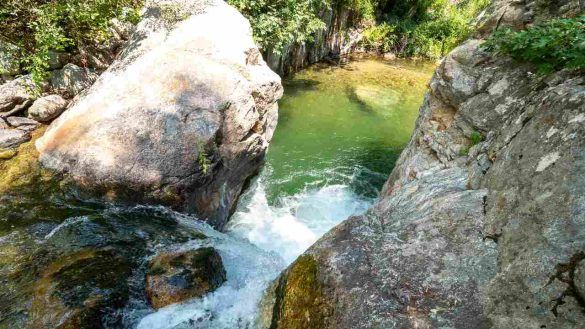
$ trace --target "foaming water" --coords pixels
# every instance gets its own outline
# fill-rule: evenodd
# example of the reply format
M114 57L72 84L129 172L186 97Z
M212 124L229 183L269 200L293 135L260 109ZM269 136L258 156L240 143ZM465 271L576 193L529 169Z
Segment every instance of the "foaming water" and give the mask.
M289 264L325 233L340 222L352 215L364 212L372 202L371 198L362 197L358 195L347 185L338 184L319 187L307 186L302 192L289 196L282 197L276 205L269 204L264 183L265 176L260 178L246 194L228 226L227 231L232 235L244 238L260 248L274 253L287 264Z
M136 328L143 329L184 328L251 328L256 318L257 304L269 282L274 279L285 265L280 258L255 246L244 240L222 233L216 232L210 229L204 233L211 237L211 244L221 255L227 275L227 281L218 289L202 298L164 308L143 318ZM202 246L199 241L192 241L180 246L180 249L192 249ZM184 225L195 225L191 219L186 218L183 222Z
M264 291L272 280L320 237L330 229L348 217L365 211L374 199L359 196L346 185L329 185L321 187L309 187L300 193L282 198L277 205L270 205L267 200L264 181L268 175L262 174L244 196L225 233L220 233L210 229L204 232L211 237L211 244L221 255L227 274L227 282L217 290L201 298L186 303L169 306L146 316L138 324L137 329L196 328L253 328L257 318L258 306ZM191 241L179 247L183 249L192 249L202 246L199 241ZM201 231L201 224L194 222L185 215L182 225L197 225Z

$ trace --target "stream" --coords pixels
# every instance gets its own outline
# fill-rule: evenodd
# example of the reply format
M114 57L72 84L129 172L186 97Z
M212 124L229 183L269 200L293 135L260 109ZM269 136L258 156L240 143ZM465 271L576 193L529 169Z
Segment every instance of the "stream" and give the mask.
M24 191L18 198L5 197L0 205L0 280L5 286L0 298L0 328L16 326L25 322L29 305L25 291L35 284L35 264L56 261L65 250L101 246L123 249L130 246L123 256L134 259L137 269L127 274L129 302L111 321L112 326L143 329L176 328L253 328L257 315L257 306L267 285L298 256L330 229L351 215L363 213L373 203L413 129L434 65L429 63L409 61L356 60L342 66L316 65L284 80L285 95L279 103L279 122L268 152L265 166L241 197L237 208L224 232L219 232L189 216L160 207L141 207L123 208L97 203L71 204L43 192ZM215 291L201 298L170 306L154 311L145 301L143 290L143 269L156 251L189 249L211 245L221 254L228 280ZM203 233L207 239L194 238L198 233Z

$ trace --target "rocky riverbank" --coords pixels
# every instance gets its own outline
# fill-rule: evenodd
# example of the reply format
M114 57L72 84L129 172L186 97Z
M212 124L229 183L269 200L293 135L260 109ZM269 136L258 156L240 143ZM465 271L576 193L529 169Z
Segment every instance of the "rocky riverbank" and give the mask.
M560 71L545 75L537 74L534 66L491 56L481 49L481 39L473 39L451 52L436 71L411 140L386 183L379 200L364 216L352 217L328 233L295 262L273 285L264 303L263 326L273 328L438 328L581 328L585 323L584 289L585 218L584 167L585 79L581 72ZM547 18L577 14L585 9L578 1L566 1L560 4L537 1L518 2L502 0L494 2L483 22L480 34L484 36L494 29L509 26L519 29Z

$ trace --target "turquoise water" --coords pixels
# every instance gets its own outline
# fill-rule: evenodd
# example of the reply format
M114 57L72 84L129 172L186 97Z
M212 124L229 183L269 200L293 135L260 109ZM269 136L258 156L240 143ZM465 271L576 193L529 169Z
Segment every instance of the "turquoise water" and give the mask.
M319 187L337 184L347 184L356 193L365 197L375 197L389 174L402 149L409 140L427 84L430 79L434 65L425 62L399 61L388 62L373 60L353 61L344 67L315 66L297 74L290 79L284 80L285 94L280 102L279 123L267 156L266 190L270 204L276 204L279 198L296 194L308 187Z

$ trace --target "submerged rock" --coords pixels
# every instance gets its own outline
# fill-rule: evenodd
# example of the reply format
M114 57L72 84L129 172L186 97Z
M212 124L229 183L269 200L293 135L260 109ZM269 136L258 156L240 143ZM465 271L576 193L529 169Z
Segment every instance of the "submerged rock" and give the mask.
M68 101L63 98L59 95L49 95L44 97L37 99L28 110L28 117L35 120L42 122L47 122L57 117L64 111L68 104Z
M224 225L246 180L259 169L277 121L277 100L283 95L279 77L266 66L252 38L249 24L238 11L221 1L197 1L183 8L185 20L170 25L153 2L118 60L106 71L92 87L52 124L45 135L37 143L42 165L65 174L83 188L116 201L162 203L183 211L194 212L219 229Z
M208 247L180 252L164 253L156 256L149 264L149 271L146 277L146 291L150 304L156 309L175 303L181 302L191 298L199 297L218 288L226 279L226 273L220 256L215 249Z
M504 58L492 58L481 49L481 40L471 40L456 49L443 60L432 80L411 140L399 159L377 202L365 215L350 218L324 236L298 260L308 257L315 260L316 283L300 287L297 293L283 293L274 288L268 298L268 328L288 328L302 323L304 328L583 328L585 324L582 264L585 257L585 156L585 77L577 71L560 71L544 76L534 74L536 67ZM281 305L308 305L305 318ZM294 264L277 280L276 287L291 281ZM522 11L528 10L529 4L513 1L495 1L498 6L503 2ZM559 7L545 8L529 6L550 14ZM320 294L311 295L317 286Z

